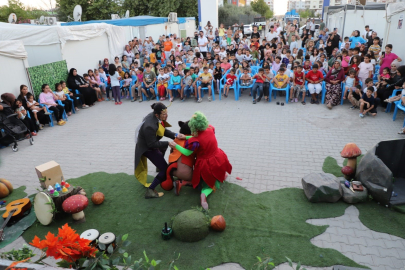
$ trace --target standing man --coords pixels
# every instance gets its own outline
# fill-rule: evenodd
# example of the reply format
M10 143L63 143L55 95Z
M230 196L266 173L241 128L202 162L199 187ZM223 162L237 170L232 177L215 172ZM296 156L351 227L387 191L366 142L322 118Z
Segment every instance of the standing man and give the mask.
M310 23L310 30L312 37L315 37L315 23L313 18Z
M321 20L320 27L320 31L323 31L325 27L325 24L322 18Z
M307 34L310 29L310 18L308 18L306 22L306 26Z
M276 27L277 25L276 31L278 35L283 31L283 29L280 25L280 22L277 22Z
M170 55L171 51L173 48L173 43L171 41L169 36L166 36L166 40L163 44L165 54L165 58L168 59Z
M339 46L339 42L341 39L341 38L338 33L337 30L339 29L335 28L334 27L334 31L331 33L331 37L330 39L332 43L332 48L337 48L338 50L340 49Z
M240 30L242 33L243 36L244 34L244 25L242 22L240 26Z
M291 43L292 36L296 36L296 40L300 39L299 38L299 35L295 28L296 27L292 25L288 28L287 32L287 36L288 44L292 44Z
M365 28L365 30L362 36L364 38L362 39L368 40L371 36L373 31L371 30L373 29L370 29L369 25L366 25Z
M198 42L198 46L200 50L200 51L204 58L207 56L207 50L208 40L204 35L203 31L200 31L199 33Z

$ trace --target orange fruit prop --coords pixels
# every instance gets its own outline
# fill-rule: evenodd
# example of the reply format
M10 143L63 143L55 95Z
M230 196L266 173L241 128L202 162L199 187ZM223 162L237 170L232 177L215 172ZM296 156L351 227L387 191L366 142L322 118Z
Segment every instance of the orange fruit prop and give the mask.
M0 178L0 198L3 198L8 196L13 191L13 187L11 183L7 180Z
M221 215L216 215L218 216L214 216L211 220L211 228L216 231L220 231L221 232L225 230L226 226L226 222L223 216Z
M103 203L104 199L105 198L103 193L99 192L95 192L92 196L91 199L94 204L98 205Z

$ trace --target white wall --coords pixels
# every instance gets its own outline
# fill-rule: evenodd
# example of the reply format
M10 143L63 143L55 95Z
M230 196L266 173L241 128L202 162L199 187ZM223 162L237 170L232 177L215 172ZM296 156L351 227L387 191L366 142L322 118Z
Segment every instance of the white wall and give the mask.
M103 61L104 58L109 58L110 52L109 53L108 39L106 34L95 38L83 41L67 41L63 49L62 54L67 63L68 71L71 68L76 68L79 74L87 73L88 69L92 69L97 68L100 60ZM124 43L121 51L124 51ZM112 63L113 59L110 59L110 63Z
M0 66L1 82L0 95L4 93L12 93L17 97L19 94L19 86L22 84L27 85L30 89L30 85L27 77L26 70L24 66L24 60L12 58L0 55L0 61L1 65ZM26 65L27 67L27 62Z
M53 44L51 45L47 45L41 46L39 45L35 46L29 45L25 45L25 50L27 51L28 57L28 63L30 67L46 64L63 60L62 57L61 51L60 44Z
M196 26L201 26L201 30L202 29L206 26L208 21L210 21L214 28L214 30L219 27L218 22L218 0L199 0L200 8L199 12L201 16L200 15L200 20L201 24Z
M377 32L378 36L381 37L383 36L385 32L386 22L385 18L384 18L386 14L385 10L363 10L359 7L356 11L352 10L348 10L346 14L346 19L344 31L343 36L350 36L354 30L359 30L361 35L364 33L365 25L369 25L372 30Z
M153 25L149 25L145 26L145 37L153 36L152 37L155 42L156 41L159 39L159 36L165 34L165 24L155 24Z
M194 32L196 29L196 21L194 20L186 20L185 26L187 37L192 37L194 36Z
M400 62L400 66L405 64L405 52L404 48L405 40L405 29L404 20L403 22L402 29L398 29L398 22L401 15L403 21L405 17L405 11L391 17L390 22L391 20L391 23L387 25L387 33L385 37L384 38L383 51L385 50L384 48L386 44L392 44L393 48L393 53L397 54L397 55L404 61ZM379 36L383 38L383 35Z

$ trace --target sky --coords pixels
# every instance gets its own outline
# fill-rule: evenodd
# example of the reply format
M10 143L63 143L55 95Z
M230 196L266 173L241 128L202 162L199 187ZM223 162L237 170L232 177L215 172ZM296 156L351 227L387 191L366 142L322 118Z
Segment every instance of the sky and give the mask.
M49 9L50 5L50 1L52 2L52 7L55 7L55 0L19 0L26 6L29 6L37 8L40 8ZM8 0L0 0L0 6L4 5L8 5Z
M275 15L282 15L286 13L287 11L287 0L274 0L274 11L273 11Z

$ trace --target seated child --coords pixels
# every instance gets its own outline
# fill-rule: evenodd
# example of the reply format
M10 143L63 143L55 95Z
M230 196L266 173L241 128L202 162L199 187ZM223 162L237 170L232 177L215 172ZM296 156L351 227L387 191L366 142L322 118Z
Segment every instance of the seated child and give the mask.
M310 60L306 59L304 63L303 69L305 70L303 71L307 71L311 70L311 64Z
M240 77L241 83L240 85L243 86L247 86L251 84L252 80L251 75L247 72L249 71L246 67L243 71L243 75Z
M138 92L139 102L142 102L142 98L141 94L142 94L141 88L143 80L143 69L141 66L137 71L137 80L135 84L131 87L131 91L132 97L131 102L133 102L137 100L136 90Z
M37 114L38 112L43 110L46 116L51 114L47 109L45 106L41 107L39 107L39 103L34 100L34 96L30 93L27 93L27 106L32 112L36 121L36 124L39 125L39 129L42 129L43 127L44 126L40 124L38 120Z
M162 68L159 69L159 74L157 78L158 82L157 83L157 87L160 99L163 100L167 99L166 98L166 93L165 93L168 86L168 81L170 78L170 76L169 75L164 73L164 69Z
M272 70L276 72L277 73L280 67L281 63L281 58L280 56L276 56L275 60L272 64Z
M377 111L375 107L375 99L373 95L374 89L372 86L367 88L367 92L363 94L361 99L360 100L360 112L359 117L362 118L369 113L373 116L375 116L377 115Z
M400 100L402 101L401 103L404 107L405 105L405 83L404 81L402 92L397 95L393 97L391 97L385 100L385 102L390 103Z
M229 91L230 87L232 87L237 77L235 75L235 69L231 69L229 74L226 75L226 82L224 88L224 97L227 98Z
M171 91L176 90L177 90L181 96L181 77L177 69L176 68L173 72L173 76L171 77L170 82L167 88L170 96L170 101L171 103L174 99L173 92Z
M378 84L377 82L376 86L378 89L379 87L380 86L382 81L385 81L387 84L388 82L391 78L390 73L390 69L388 67L384 67L386 68L383 68L383 74L379 75L378 76Z
M192 77L189 69L186 69L184 72L184 77L181 90L181 101L185 101L185 97L184 93L185 93L188 91L190 91L191 94L192 89L193 79Z
M266 82L266 78L264 75L264 70L265 69L261 68L257 71L259 72L253 76L253 79L257 79L256 80L252 88L252 92L253 104L255 104L261 100L263 93L263 87L265 80Z
M211 86L211 82L213 78L213 76L209 73L208 72L208 68L206 67L203 68L203 73L202 73L198 76L198 80L202 82L201 83L198 87L198 98L197 102L200 103L202 102L201 91L202 88L208 88L208 100L211 101L211 90L212 92ZM197 94L196 97L197 99Z
M299 66L294 67L294 74L293 85L291 89L290 94L291 99L290 102L298 102L298 98L301 91L302 93L302 99L301 103L305 106L305 96L306 92L305 85L305 72L304 74L302 65L297 65Z
M280 67L280 68L277 74L273 80L276 87L280 89L286 87L289 81L289 77L285 74L286 69L284 67Z
M360 99L362 95L362 92L361 87L358 83L354 88L354 91L349 91L348 98L352 105L351 109L355 109L359 108L360 104Z
M16 99L15 102L15 107L16 107L15 111L17 114L17 118L21 120L24 120L27 114L26 110L22 104L21 100L20 99Z
M222 71L221 64L218 60L218 62L216 62L214 72L213 70L213 75L216 88L217 88L216 92L219 93L219 89L220 81L222 77Z
M55 86L55 94L58 98L64 105L64 109L68 116L70 116L72 113L72 104L70 100L68 100L64 92L65 91L62 91L63 88L61 84L60 83L56 83Z
M123 84L121 89L123 93L124 98L126 95L127 97L128 100L130 96L129 89L130 85L132 81L132 79L128 72L125 72L123 79Z
M269 96L270 84L273 80L274 76L273 72L270 70L270 66L268 65L264 67L264 72L263 77L264 75L265 80L263 84L263 93L266 101L269 101Z
M347 97L347 93L356 90L355 86L356 86L358 82L356 80L356 76L355 78L356 73L354 69L350 69L349 72L349 76L347 76L344 83L345 83L345 87L343 99L346 99Z

